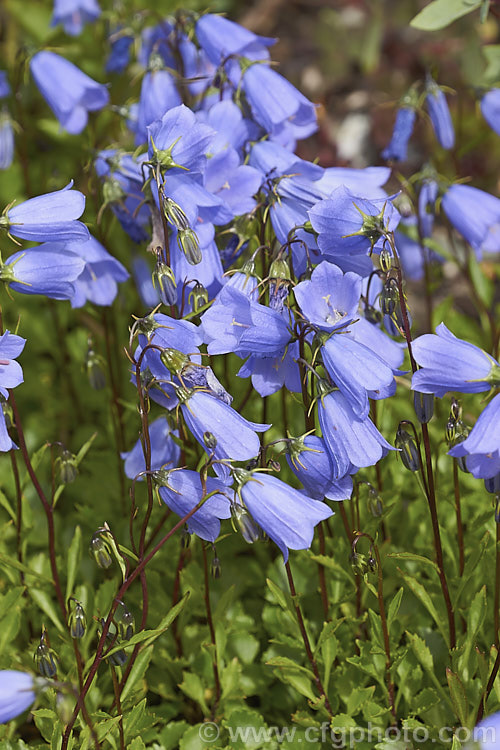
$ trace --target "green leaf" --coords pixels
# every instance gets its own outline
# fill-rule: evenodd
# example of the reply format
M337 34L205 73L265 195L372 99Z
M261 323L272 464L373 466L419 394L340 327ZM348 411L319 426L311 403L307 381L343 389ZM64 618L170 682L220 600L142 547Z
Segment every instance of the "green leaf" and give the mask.
M387 558L394 558L408 560L418 562L432 566L438 573L439 569L437 565L433 560L426 557L416 554L409 552L399 552L397 553L391 553L387 554Z
M490 533L486 532L481 539L479 544L476 548L474 553L469 556L466 561L463 575L461 579L460 585L455 598L456 606L460 600L461 594L467 589L472 577L473 572L485 553L490 541Z
M60 632L64 632L66 630L61 623L58 612L55 607L54 603L46 591L38 589L30 588L30 595L37 605L50 619Z
M294 671L300 671L308 675L311 680L314 680L314 676L313 672L309 669L298 664L290 658L282 656L279 656L270 658L266 661L266 665L271 666L278 667L286 669L290 669Z
M122 705L124 704L127 698L136 685L144 676L153 655L153 649L149 647L143 647L139 652L125 684L121 696Z
M406 574L401 569L397 568L414 594L422 603L431 615L443 637L448 647L449 647L449 636L446 628L443 622L443 618L439 615L429 594L426 588L414 578Z
M192 673L194 672L183 671L183 680L179 687L185 694L199 704L204 714L208 716L210 712L207 704L205 700L205 690L202 682L198 674Z
M473 640L476 636L484 620L487 606L486 591L486 586L483 586L475 595L470 604L467 615L467 624L468 622L467 636Z
M390 629L392 623L399 611L404 591L402 586L394 596L388 608L387 621L388 629Z
M468 703L464 687L459 677L450 669L446 667L446 676L455 713L462 726L467 726L468 710Z
M136 737L128 746L128 750L146 750L146 746L143 741L141 737Z
M2 490L0 490L0 505L5 508L13 521L16 522L16 514L11 505L8 499Z
M44 582L48 583L52 585L53 583L51 579L21 563L13 557L0 554L0 563L13 568L28 575L33 576L37 582Z
M82 554L82 535L80 526L77 525L75 529L72 541L68 550L67 565L66 601L67 602L72 593L76 577Z
M415 16L410 23L411 27L427 31L435 31L444 28L459 18L479 8L481 4L482 0L434 0Z

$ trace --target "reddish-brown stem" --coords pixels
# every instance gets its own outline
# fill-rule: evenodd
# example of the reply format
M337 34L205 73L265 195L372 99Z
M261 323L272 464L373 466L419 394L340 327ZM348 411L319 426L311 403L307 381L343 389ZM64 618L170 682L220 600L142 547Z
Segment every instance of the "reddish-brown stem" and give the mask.
M14 449L9 452L10 455L16 492L16 534L17 556L19 563L23 564L22 539L22 493L16 456ZM25 580L24 573L21 569L20 574L20 582L24 587Z
M215 632L212 615L210 599L209 576L206 548L202 540L202 545L204 568L204 596L207 619L210 632L211 642L214 648L213 653L213 667L215 687L215 700L211 708L211 718L213 721L220 700L221 688L217 660L217 652Z
M476 725L482 719L484 712L485 706L494 684L500 667L500 650L498 650L496 658L490 675L488 681L486 688L481 698L476 718Z
M500 648L499 628L500 628L500 609L499 611L500 603L500 523L496 522L496 549L495 582L494 611L494 641L497 648Z
M120 697L121 692L119 686L114 666L110 664L110 668L113 685L116 706L119 717L119 722L120 750L125 750L125 745L123 725L123 720Z
M317 664L314 657L310 644L298 599L291 570L290 563L287 561L285 565L291 595L296 614L299 627L307 656L313 672L317 690L320 696L324 698L324 705L330 717L333 717L333 712L321 680Z
M461 578L463 574L465 562L464 545L463 522L462 524L461 506L460 487L459 483L458 468L456 459L453 459L453 471L454 489L455 505L457 529L457 536L459 555L459 574Z
M86 696L91 686L103 657L104 647L111 623L117 608L131 584L141 573L150 561L163 546L186 522L203 504L207 498L203 497L198 504L194 506L188 514L181 519L174 526L137 565L135 569L125 578L114 599L107 617L103 625L101 635L97 645L95 657L77 701L75 708L64 732L61 746L61 750L67 750L69 739L75 722L84 702Z
M184 565L185 559L185 550L181 546L174 582L172 597L172 607L176 604L179 599L180 587L180 575ZM172 631L176 647L177 656L180 658L183 654L182 640L178 631L177 623L176 619L172 624Z
M324 616L325 620L329 621L329 615L328 596L326 582L325 567L320 563L318 563L318 570L322 603ZM322 522L321 521L318 525L319 549L322 556L326 555L325 538Z

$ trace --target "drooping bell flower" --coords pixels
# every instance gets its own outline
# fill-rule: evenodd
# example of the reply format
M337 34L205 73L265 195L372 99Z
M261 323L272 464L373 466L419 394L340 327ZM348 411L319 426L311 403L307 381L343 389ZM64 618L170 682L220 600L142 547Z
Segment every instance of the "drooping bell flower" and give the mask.
M496 476L500 471L500 394L497 394L483 411L466 439L454 445L449 451L449 455L458 458L465 458L467 470L477 478L488 479Z
M209 59L215 66L219 66L228 56L241 55L249 56L253 53L259 55L259 59L270 56L266 48L275 43L275 39L259 36L238 24L222 16L213 14L205 14L198 19L195 29L197 40Z
M8 169L12 163L14 155L14 132L10 115L6 110L0 111L0 169Z
M396 118L390 143L382 152L382 158L398 162L407 160L408 143L413 131L416 118L415 108L402 106L397 111Z
M101 10L96 0L54 0L54 6L51 26L55 26L61 22L67 34L72 36L76 36L80 34L85 23L93 22L100 16Z
M283 554L284 562L288 561L289 549L306 549L311 546L315 526L321 521L333 516L333 511L324 503L311 498L272 475L235 469L233 473L239 485L237 492L252 518L278 546Z
M159 495L168 507L181 517L185 516L195 506L199 503L203 495L203 489L200 475L194 471L182 469L171 471L158 471L155 480L159 489ZM187 522L188 531L195 534L206 541L215 542L220 532L220 519L228 519L231 514L228 488L223 482L211 477L206 477L206 495L215 491L219 492L206 500Z
M84 224L77 220L84 211L85 203L85 197L80 191L72 190L73 180L67 186L60 190L29 199L19 204L8 207L0 217L0 228L6 229L10 234L19 238L34 241L43 242L48 241L85 240L90 237L89 231Z
M349 474L339 479L334 479L331 459L323 439L318 436L309 434L290 440L287 447L287 463L304 487L306 492L311 498L321 500L325 498L335 501L347 499L352 495L352 480Z
M10 256L0 267L0 279L13 290L25 294L33 295L40 294L53 299L71 299L75 293L75 282L85 268L85 261L76 254L65 251L63 243L45 243L38 247L24 251L20 251Z
M89 240L82 242L71 242L65 243L65 250L74 253L85 261L85 267L74 283L75 287L75 293L71 300L72 308L82 307L88 301L101 306L109 306L116 297L118 290L118 284L126 281L129 277L129 273L121 263L109 253L95 237L91 236Z
M443 148L449 149L453 148L455 141L455 135L450 113L445 95L442 90L432 78L428 77L426 83L426 103L431 121L437 140Z
M449 221L471 246L480 260L483 252L497 252L500 248L500 199L486 192L468 185L460 184L454 184L449 187L443 196L441 205Z
M92 79L71 62L53 52L41 51L34 55L30 63L30 69L38 88L64 129L71 134L80 134L87 124L89 111L99 110L108 104L109 94L106 87Z
M425 334L417 338L412 344L413 355L420 368L412 377L412 389L422 393L432 393L441 398L449 391L456 391L464 393L477 393L487 391L494 385L500 384L500 365L488 354L475 345L458 338L442 323L436 329L436 334Z

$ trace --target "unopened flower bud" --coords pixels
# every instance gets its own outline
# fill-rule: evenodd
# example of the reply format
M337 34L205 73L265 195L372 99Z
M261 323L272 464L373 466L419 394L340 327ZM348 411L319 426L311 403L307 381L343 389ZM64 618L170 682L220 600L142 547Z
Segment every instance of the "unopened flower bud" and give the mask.
M349 560L353 569L354 575L363 575L368 572L368 563L365 555L354 550L350 554Z
M231 507L231 514L233 519L240 531L244 539L247 543L251 544L257 541L262 537L262 533L260 527L257 525L248 512L243 506L235 502Z
M55 653L48 644L46 632L44 629L41 636L39 645L38 645L34 655L34 660L41 676L48 678L54 678L57 674L58 660Z
M367 321L373 324L378 324L383 320L383 315L381 311L371 305L366 305L364 309L365 317Z
M389 248L384 247L380 253L379 260L380 268L384 273L388 273L392 266L393 262L393 258L392 253Z
M181 231L184 230L189 229L189 221L183 209L174 201L171 198L165 197L162 204L165 217L176 229Z
M398 428L395 441L395 447L400 450L400 456L404 466L409 470L414 472L419 470L420 466L420 457L419 450L415 441L411 434L400 426Z
M216 579L220 578L222 574L222 569L220 560L217 556L213 558L211 568L211 573L213 578Z
M269 277L272 279L281 279L290 280L291 278L289 267L288 263L282 258L276 258L271 264L269 271Z
M69 451L64 449L61 455L58 459L58 464L61 482L64 484L72 483L75 479L78 473L78 468L76 458L76 456Z
M377 568L377 562L376 558L371 555L370 555L367 561L368 569L369 567L370 572L374 572Z
M373 517L380 517L383 513L383 501L381 497L377 491L373 486L369 486L368 497L367 503L369 511Z
M119 637L124 640L129 640L134 635L135 629L135 619L133 615L123 602L120 602L117 608L114 616L114 620L117 626L118 634Z
M385 283L381 293L380 294L380 306L382 313L390 316L394 313L399 299L399 293L397 285L394 279L389 279Z
M86 618L84 610L80 602L76 601L74 603L74 607L70 612L68 621L71 637L78 640L84 636L86 628Z
M0 398L2 411L4 416L5 426L8 431L13 425L14 421L12 408L10 404L2 398Z
M190 545L191 539L191 535L188 530L187 526L185 526L182 531L181 534L181 546L183 549L187 549Z
M128 658L126 653L122 648L108 656L107 658L109 662L112 666L117 666L121 667L127 662ZM116 633L112 633L108 631L105 640L105 650L115 648L118 644L118 639ZM104 625L104 621L102 618L100 621L102 628Z
M95 390L101 390L106 386L105 363L102 357L94 351L91 344L89 342L89 347L87 353L85 365L90 385Z
M489 493L496 494L500 493L500 472L493 477L484 480L484 484L486 489Z
M196 265L200 263L202 259L202 253L199 244L198 238L195 232L191 228L180 230L178 230L177 241L180 248L186 257L186 260L192 265Z
M105 205L123 202L126 197L126 194L119 180L111 176L106 176L104 180L102 188L104 201Z
M203 434L203 441L207 449L212 452L216 450L217 444L217 440L215 436L210 431L205 431Z
M414 405L415 411L418 421L422 424L428 423L431 419L434 412L434 395L431 393L423 393L416 391L414 393Z
M105 540L99 535L95 535L92 539L90 545L90 551L96 562L99 567L105 569L110 567L113 560L109 546Z
M152 280L153 286L156 290L163 304L168 305L174 305L177 301L177 288L174 274L171 268L158 256L155 267L152 273Z
M160 360L169 371L173 375L180 373L190 361L189 357L185 354L174 348L164 348L160 354Z
M198 282L196 282L188 297L188 300L192 306L193 311L196 312L203 307L208 304L209 298L208 291L203 285Z

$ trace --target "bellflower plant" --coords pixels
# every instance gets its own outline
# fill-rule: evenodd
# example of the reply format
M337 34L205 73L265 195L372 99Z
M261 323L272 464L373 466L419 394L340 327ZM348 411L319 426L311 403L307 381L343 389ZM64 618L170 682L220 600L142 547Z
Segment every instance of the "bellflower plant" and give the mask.
M169 468L177 467L180 459L180 448L172 438L172 436L178 437L178 432L171 429L166 417L159 417L150 423L148 432L151 448L151 470L158 470L166 467ZM142 441L139 439L130 451L122 453L121 457L124 461L124 469L126 476L132 479L137 476L140 472L145 471L146 467Z
M38 88L64 129L71 134L80 134L87 125L88 117L88 112L99 110L106 106L109 100L109 94L106 87L92 79L69 61L53 52L41 51L34 55L30 63L30 70Z

